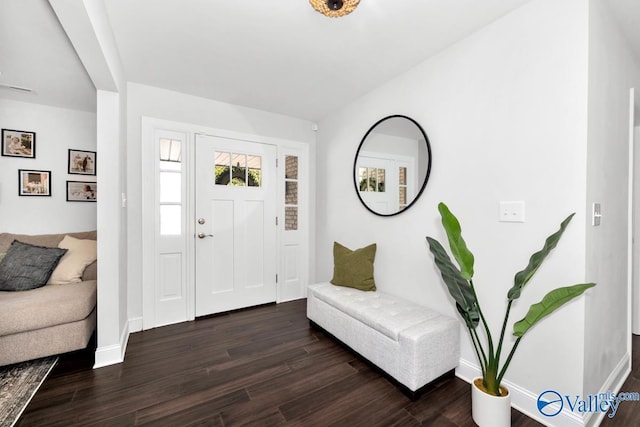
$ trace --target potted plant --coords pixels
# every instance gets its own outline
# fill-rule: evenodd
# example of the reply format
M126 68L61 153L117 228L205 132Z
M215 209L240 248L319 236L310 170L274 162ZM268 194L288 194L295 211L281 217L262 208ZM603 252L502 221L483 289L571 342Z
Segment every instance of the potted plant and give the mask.
M451 296L455 301L457 310L463 319L469 333L483 375L472 383L472 411L474 421L481 426L489 425L493 426L510 425L510 399L507 389L501 386L501 382L520 342L526 333L543 318L596 284L588 283L558 288L546 294L540 302L531 305L525 317L513 325L513 335L517 338L501 366L501 356L507 323L513 302L519 298L523 289L549 254L556 246L574 214L567 217L561 224L559 230L547 238L542 249L532 255L526 268L515 275L514 284L507 294L507 304L502 327L497 344L493 339L479 302L473 281L474 269L474 258L461 235L460 223L443 202L438 207L451 252L458 266L455 266L442 245L435 239L426 237L436 264ZM497 413L495 405L504 407L501 414ZM478 333L478 325L482 325L484 336ZM481 398L489 401L478 402Z

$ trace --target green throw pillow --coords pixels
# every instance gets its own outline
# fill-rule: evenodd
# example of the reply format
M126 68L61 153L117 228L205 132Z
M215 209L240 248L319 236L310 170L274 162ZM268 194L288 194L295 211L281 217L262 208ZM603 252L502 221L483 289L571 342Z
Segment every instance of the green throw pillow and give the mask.
M335 285L350 287L364 291L375 291L376 289L373 272L376 249L376 244L372 244L366 247L358 249L352 251L336 242L334 242L333 252L334 256L334 274L331 283Z

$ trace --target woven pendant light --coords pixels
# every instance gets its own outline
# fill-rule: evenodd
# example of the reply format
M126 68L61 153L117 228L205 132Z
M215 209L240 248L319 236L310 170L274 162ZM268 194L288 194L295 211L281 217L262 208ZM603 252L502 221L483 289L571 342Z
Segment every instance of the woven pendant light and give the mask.
M360 0L308 0L314 9L324 15L332 18L345 16L353 11L359 4Z

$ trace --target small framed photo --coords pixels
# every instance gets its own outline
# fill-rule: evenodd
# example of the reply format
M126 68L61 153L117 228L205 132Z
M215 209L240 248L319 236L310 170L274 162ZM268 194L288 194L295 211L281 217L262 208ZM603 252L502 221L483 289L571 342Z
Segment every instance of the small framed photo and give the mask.
M68 174L90 175L95 176L96 174L96 152L92 151L88 151L69 149L68 152Z
M20 157L27 158L35 158L36 138L36 134L35 132L6 129L2 129L1 135L2 141L2 156Z
M51 171L31 170L25 170L21 169L18 171L19 175L19 196L51 196Z
M67 181L66 200L70 202L96 202L97 198L97 183L95 182Z

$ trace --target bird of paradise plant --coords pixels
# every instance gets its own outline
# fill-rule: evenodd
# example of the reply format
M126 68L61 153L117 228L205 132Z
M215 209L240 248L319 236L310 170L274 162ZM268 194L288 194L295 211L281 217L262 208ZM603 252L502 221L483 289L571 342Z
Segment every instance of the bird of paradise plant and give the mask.
M444 248L437 240L427 236L428 243L436 264L451 296L455 301L457 310L463 319L469 333L482 373L482 385L487 393L496 396L502 395L500 385L519 343L527 332L542 319L595 285L593 282L558 288L547 293L540 302L531 305L525 317L513 325L513 335L517 338L501 367L500 362L505 333L512 304L519 298L524 287L531 279L547 256L556 246L574 214L569 215L560 225L560 229L547 238L542 249L532 255L526 268L515 275L513 287L507 293L507 305L499 340L495 343L480 305L473 281L474 269L474 256L468 248L462 236L460 223L443 202L438 207L451 252L458 265L454 265ZM481 324L485 332L483 341L476 328Z

